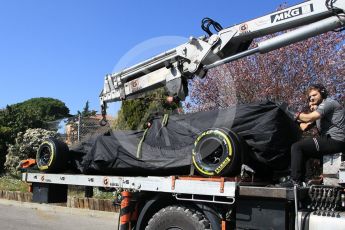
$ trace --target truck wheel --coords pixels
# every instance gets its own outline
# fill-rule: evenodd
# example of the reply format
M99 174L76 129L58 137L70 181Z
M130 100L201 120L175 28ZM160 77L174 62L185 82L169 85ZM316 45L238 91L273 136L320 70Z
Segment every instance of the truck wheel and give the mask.
M238 173L240 166L241 152L240 141L238 136L233 132L224 128L220 129L209 129L200 134L195 141L193 150L192 155L193 164L196 169L201 175L206 176L222 176L227 175L234 174Z
M203 214L196 210L182 206L169 206L162 209L153 216L150 220L145 230L206 230L211 229L210 223Z
M58 172L62 170L66 167L67 162L68 152L69 150L67 145L63 142L59 140L52 138L45 141L40 145L36 155L36 158L37 166L40 171L47 172Z

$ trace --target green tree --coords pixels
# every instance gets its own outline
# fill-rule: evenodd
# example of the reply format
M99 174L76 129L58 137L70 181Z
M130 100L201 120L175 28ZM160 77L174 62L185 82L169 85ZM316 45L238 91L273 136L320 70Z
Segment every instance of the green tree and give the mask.
M150 115L157 112L170 113L174 110L181 107L179 103L175 103L169 104L166 102L167 94L165 88L160 88L141 97L142 98L136 99L123 101L120 111L119 111L117 120L114 126L115 129L119 129L124 130L128 129L131 130L142 129L144 126Z
M3 170L3 165L5 157L7 153L7 146L14 143L17 133L21 132L25 132L28 128L48 128L50 123L50 122L69 116L69 110L64 103L59 100L51 98L42 98L33 98L29 100L16 104L12 105L8 105L4 110L0 110L0 172L4 171Z
M81 115L83 117L88 117L96 115L97 111L93 110L90 110L89 105L89 101L87 100L84 107L82 112L78 111L78 115Z
M10 140L11 129L8 127L0 126L0 172L2 172L2 167L4 164L6 159L7 145L5 145L11 141L11 138Z
M52 121L63 118L67 116L69 116L69 110L65 104L61 101L57 99L40 97L41 98L33 98L18 104L13 105L12 107L16 109L19 109L19 113L26 112L28 112L30 116L36 117L37 116L42 120L46 122Z

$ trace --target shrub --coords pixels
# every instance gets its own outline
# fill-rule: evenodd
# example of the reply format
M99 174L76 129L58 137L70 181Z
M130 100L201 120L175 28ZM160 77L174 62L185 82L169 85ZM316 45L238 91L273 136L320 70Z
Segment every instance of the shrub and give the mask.
M36 153L41 143L45 140L51 137L57 137L58 135L56 132L38 128L39 129L28 129L25 133L19 132L15 140L15 144L9 146L8 150L8 154L6 155L5 170L11 174L16 174L16 168L21 160L29 158L36 158Z

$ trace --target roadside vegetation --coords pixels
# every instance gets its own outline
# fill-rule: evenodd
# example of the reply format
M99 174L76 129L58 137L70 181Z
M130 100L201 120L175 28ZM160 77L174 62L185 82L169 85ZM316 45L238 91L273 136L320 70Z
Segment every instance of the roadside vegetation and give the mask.
M29 185L21 180L21 174L17 168L21 160L29 158L34 158L41 142L50 137L59 138L57 131L57 125L56 121L62 118L69 117L69 110L64 103L58 100L50 98L34 98L17 104L10 105L3 109L0 109L0 190L9 191L29 192ZM80 186L69 186L68 195L74 197L85 197L84 187ZM112 191L102 191L94 187L94 198L103 199L112 199L114 196ZM85 117L95 115L97 111L89 110L89 104L87 101L82 111L78 111L78 115Z
M20 176L6 175L4 175L0 177L0 190L9 191L13 191L28 192L29 188L29 185L21 180Z

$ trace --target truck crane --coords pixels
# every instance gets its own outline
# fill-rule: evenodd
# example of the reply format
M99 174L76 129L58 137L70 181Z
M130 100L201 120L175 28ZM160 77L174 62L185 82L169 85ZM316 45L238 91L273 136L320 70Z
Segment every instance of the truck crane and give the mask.
M344 27L344 1L338 0L311 0L302 3L265 16L223 29L218 23L206 17L202 23L202 28L207 32L207 36L195 37L190 37L188 42L121 71L116 73L106 75L104 81L104 86L100 96L100 101L102 112L105 118L107 103L123 100L130 98L135 98L146 92L159 87L165 86L170 96L183 101L188 94L187 81L197 76L201 78L205 76L207 70L226 63L258 53L262 54L306 39L329 31L336 30ZM296 28L298 28L275 37L258 43L257 47L248 49L253 39L262 37L266 35ZM210 29L212 25L217 32L213 35Z
M306 187L282 188L262 186L258 181L239 181L237 177L211 177L207 178L183 176L126 176L59 174L36 172L23 172L22 180L32 183L35 202L55 202L67 200L67 185L78 185L114 188L122 191L120 229L154 230L167 229L285 229L345 229L345 163L339 155L328 161L328 168L336 169L337 180L335 184L314 185ZM105 76L104 87L100 95L102 113L105 119L107 103L139 97L143 93L165 86L171 96L183 101L188 94L187 81L197 76L203 78L209 69L257 53L264 53L333 30L339 31L345 27L345 0L309 0L291 7L245 22L223 29L219 24L208 18L203 20L203 28L208 35L200 37L190 37L188 42L121 71ZM255 48L249 48L253 39L282 31L288 31L270 39L260 42ZM211 33L211 26L218 33ZM250 170L243 171L250 174Z

